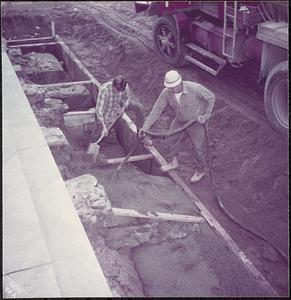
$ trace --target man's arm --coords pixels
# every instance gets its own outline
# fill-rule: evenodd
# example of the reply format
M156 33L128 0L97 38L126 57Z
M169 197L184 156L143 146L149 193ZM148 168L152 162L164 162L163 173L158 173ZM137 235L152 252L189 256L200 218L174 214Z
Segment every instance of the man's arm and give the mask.
M144 130L148 130L159 118L162 112L163 112L167 105L166 95L165 90L160 94L160 95L154 105L149 115L144 123L143 128Z
M128 84L127 85L125 91L125 99L126 99L122 108L123 109L128 107L130 100L131 94Z
M203 116L205 120L206 120L210 119L214 105L215 101L215 95L210 91L208 89L201 85L199 89L200 95L201 93L202 99L204 99L207 103L207 104L204 115Z
M103 114L103 110L104 106L106 93L105 89L101 87L99 90L96 106L96 112L97 116L100 121L104 120Z

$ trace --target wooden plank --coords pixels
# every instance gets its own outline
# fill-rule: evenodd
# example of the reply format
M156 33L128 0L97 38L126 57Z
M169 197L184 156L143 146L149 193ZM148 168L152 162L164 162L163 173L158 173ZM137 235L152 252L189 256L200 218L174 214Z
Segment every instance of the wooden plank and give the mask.
M75 85L84 84L90 84L92 83L91 80L87 80L83 81L75 81L59 83L45 84L37 84L37 86L46 88L47 87L59 87Z
M74 111L68 112L64 114L64 117L69 116L67 117L72 116L81 116L85 115L89 117L91 117L96 114L95 110L93 108L92 110L82 111Z
M96 115L95 110L88 110L86 111L77 111L65 113L63 116L64 118L64 125L68 127L82 126L87 123L90 123L96 121Z
M60 43L58 42L48 42L44 43L38 43L30 44L26 44L14 45L8 47L10 48L19 48L34 47L39 47L43 46L56 45Z
M202 223L206 221L203 217L187 215L156 212L149 211L144 213L139 212L135 210L129 209L117 208L113 208L111 209L114 215L119 216L131 217L140 218L144 218L160 220L174 221L185 222L198 223Z
M43 41L50 42L54 42L55 40L55 38L53 37L44 37L40 38L34 38L26 39L8 40L6 42L7 46L17 46L22 44L33 43L45 42Z
M221 236L232 251L242 262L245 267L256 279L261 287L271 295L275 296L279 296L275 289L274 289L252 262L248 259L245 253L239 247L231 237L214 217L202 203L196 195L192 191L177 173L173 170L167 172L173 180L180 186L189 197L201 213L201 214L212 229ZM167 164L165 160L154 146L148 146L144 145L146 149L150 151L159 163L161 165ZM129 115L124 114L123 119L127 121L129 128L136 133L137 131L136 126L128 116Z
M52 35L54 38L56 34L55 33L55 25L54 21L51 21L51 29Z
M138 155L132 156L126 161L128 162L143 161L141 160L152 159L153 157L153 155L151 154L144 154L142 155ZM118 157L120 158L115 158L107 159L104 161L108 164L118 164L124 161L125 157Z

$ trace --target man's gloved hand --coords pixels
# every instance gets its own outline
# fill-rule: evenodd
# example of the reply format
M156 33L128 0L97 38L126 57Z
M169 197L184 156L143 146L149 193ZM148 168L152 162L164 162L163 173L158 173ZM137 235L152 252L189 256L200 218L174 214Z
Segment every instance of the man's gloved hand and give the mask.
M198 115L197 122L200 124L204 124L205 122L206 121L204 116L200 115L199 117Z

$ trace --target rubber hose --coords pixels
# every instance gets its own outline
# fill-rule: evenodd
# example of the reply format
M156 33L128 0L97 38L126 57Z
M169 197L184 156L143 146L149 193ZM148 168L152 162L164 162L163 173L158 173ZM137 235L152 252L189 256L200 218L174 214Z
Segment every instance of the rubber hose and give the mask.
M265 237L254 230L249 228L238 221L226 208L221 200L221 198L218 194L216 190L216 187L213 179L213 175L211 167L210 158L209 142L208 131L207 127L204 123L204 129L206 140L206 151L208 166L208 171L210 182L211 188L215 197L217 203L223 213L230 219L240 227L246 231L263 240L271 245L281 256L286 262L288 262L288 258L286 254L277 247L273 242L269 240Z
M170 131L164 132L153 132L148 130L144 130L144 134L145 133L150 136L154 137L158 137L163 138L172 136L180 133L185 130L193 124L197 122L197 120L193 120L189 121L179 128Z

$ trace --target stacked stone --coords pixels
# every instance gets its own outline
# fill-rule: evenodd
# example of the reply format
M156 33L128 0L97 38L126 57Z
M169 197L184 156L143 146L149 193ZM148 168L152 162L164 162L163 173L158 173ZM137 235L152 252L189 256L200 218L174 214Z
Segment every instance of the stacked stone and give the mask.
M22 56L22 52L20 48L12 48L8 50L8 54L10 58L10 60L17 75L20 75L22 72L21 60Z
M58 166L60 171L63 178L66 179L70 178L71 176L68 166L70 162L70 158L72 149L61 129L56 127L47 128L45 127L41 127L43 133L48 145L55 160Z

